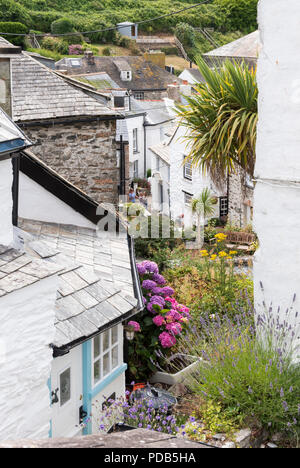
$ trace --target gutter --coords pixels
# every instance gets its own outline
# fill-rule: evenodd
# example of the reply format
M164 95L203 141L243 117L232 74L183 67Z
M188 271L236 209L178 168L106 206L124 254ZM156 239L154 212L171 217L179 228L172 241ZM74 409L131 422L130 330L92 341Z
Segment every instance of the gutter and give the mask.
M53 126L54 124L59 125L78 123L84 123L95 122L126 119L124 115L105 115L104 116L84 117L80 117L76 118L72 117L69 119L63 119L57 118L48 120L30 121L20 122L16 122L19 127L24 128L30 127Z

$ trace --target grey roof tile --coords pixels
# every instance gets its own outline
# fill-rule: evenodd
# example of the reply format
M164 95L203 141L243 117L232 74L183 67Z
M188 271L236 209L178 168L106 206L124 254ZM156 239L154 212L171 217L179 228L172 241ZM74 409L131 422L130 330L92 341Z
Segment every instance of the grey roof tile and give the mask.
M116 113L96 100L89 96L79 89L69 84L60 76L25 53L22 53L11 60L12 64L13 113L13 117L15 121L27 121L43 119L49 119L62 117L115 115ZM0 36L0 43L8 43L5 39Z
M53 344L58 347L65 346L80 338L94 334L102 327L116 320L122 321L124 315L134 310L138 303L134 296L128 243L126 236L119 240L107 238L104 240L97 237L96 230L71 226L49 224L35 221L21 220L18 225L34 238L35 252L39 251L41 256L46 256L47 262L43 262L54 268L59 266L64 269L59 272L59 282L56 305L56 321L57 333ZM51 250L58 253L50 257L48 255ZM30 265L23 267L31 273ZM26 248L31 249L31 240Z

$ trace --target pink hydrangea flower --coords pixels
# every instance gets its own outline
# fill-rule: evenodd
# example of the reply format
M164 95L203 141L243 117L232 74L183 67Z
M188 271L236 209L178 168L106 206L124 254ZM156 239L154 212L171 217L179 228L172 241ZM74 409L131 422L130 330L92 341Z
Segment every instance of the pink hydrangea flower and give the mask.
M166 325L166 330L167 330L173 334L176 335L180 334L182 331L182 326L178 323L173 323L175 322Z
M168 333L169 332L163 332L159 335L159 339L163 348L169 348L173 347L176 343L176 338Z
M165 323L164 317L160 315L157 315L157 316L153 318L153 322L156 326L160 327L161 326Z
M134 327L133 328L135 332L140 332L141 330L140 324L138 322L134 321L130 321L129 323L128 321L128 326Z

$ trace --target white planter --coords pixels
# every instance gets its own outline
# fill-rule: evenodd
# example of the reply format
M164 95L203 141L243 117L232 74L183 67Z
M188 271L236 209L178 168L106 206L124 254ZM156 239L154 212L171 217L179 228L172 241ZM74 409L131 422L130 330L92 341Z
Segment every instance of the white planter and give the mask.
M171 386L178 383L182 383L186 378L189 375L198 368L204 364L204 361L200 358L193 356L185 356L189 359L194 361L189 365L176 373L172 374L167 372L159 371L154 374L150 380L150 383L154 384L155 383L161 383L166 384Z

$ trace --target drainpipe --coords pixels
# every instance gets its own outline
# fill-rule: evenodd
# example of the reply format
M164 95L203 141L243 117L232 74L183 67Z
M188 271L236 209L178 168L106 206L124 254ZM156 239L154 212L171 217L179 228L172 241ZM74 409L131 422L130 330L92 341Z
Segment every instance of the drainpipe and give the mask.
M144 118L144 124L143 122L144 130L144 177L147 178L147 132L146 134L147 130L145 115Z

